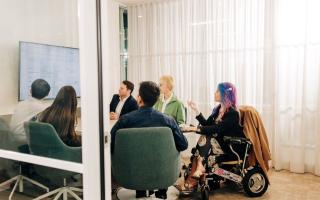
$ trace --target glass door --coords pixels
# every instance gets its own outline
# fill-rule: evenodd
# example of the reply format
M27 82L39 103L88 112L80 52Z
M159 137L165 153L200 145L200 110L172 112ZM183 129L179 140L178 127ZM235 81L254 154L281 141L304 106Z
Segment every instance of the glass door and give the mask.
M108 137L108 129L107 112L102 104L109 89L103 79L108 80L108 69L107 58L103 58L102 44L101 29L101 10L107 8L107 1L83 0L49 0L37 1L1 0L0 15L1 30L0 35L0 97L0 199L32 199L45 194L50 191L72 184L77 189L67 195L72 197L74 192L80 199L111 199L111 186ZM64 116L62 111L58 113L57 105L66 105L68 101L72 107L69 116ZM70 124L68 131L62 131L66 124ZM69 96L67 100L61 100L60 96ZM104 19L109 19L106 11ZM64 106L63 111L68 110L68 106ZM58 193L52 195L65 195Z

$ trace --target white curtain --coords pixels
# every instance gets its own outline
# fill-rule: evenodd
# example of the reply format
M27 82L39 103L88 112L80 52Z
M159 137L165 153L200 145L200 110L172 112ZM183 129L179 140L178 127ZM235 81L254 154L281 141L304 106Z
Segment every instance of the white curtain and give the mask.
M318 1L314 0L266 0L262 1L250 0L170 0L164 1L128 6L129 20L129 53L128 78L137 84L141 81L148 80L158 81L159 75L170 74L174 76L176 83L175 92L182 101L193 100L199 103L202 112L208 116L214 106L213 95L218 83L225 81L233 82L238 88L239 104L252 105L259 110L264 120L268 133L273 156L273 163L276 169L288 169L294 172L310 172L320 175L320 128L319 124L320 98L319 82L320 74L320 60L319 53L320 29L316 23L318 18L316 10ZM195 123L194 114L188 111L188 122Z
M320 6L320 1L316 0L281 0L277 7L276 19L277 19L275 35L276 43L275 55L276 83L277 87L274 90L276 100L275 119L275 134L274 138L275 144L274 149L276 153L274 155L276 169L289 169L295 172L311 172L320 175L320 90L320 84L319 80L320 76L320 33L319 20L320 14L318 9Z

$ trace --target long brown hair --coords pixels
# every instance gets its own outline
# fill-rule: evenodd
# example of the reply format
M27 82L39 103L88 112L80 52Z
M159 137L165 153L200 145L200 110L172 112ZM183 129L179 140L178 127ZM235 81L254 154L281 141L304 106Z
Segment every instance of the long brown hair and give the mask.
M55 128L60 137L64 142L70 139L73 140L77 140L75 129L76 118L77 102L76 94L75 89L71 86L63 86L59 91L52 105L40 114L39 121L44 122L52 124Z

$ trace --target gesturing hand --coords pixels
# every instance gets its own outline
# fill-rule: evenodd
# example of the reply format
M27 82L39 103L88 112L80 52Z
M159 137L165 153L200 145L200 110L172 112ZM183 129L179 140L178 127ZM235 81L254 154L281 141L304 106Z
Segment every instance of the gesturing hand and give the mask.
M199 108L198 107L196 103L192 101L188 101L188 104L191 109L195 112L196 112L197 115L200 114Z

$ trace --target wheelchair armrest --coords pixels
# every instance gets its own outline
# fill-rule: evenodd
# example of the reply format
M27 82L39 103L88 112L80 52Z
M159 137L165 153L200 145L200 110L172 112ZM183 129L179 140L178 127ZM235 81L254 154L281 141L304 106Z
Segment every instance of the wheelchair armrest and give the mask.
M226 143L235 144L251 144L250 140L246 138L238 137L236 137L224 136L223 139Z

